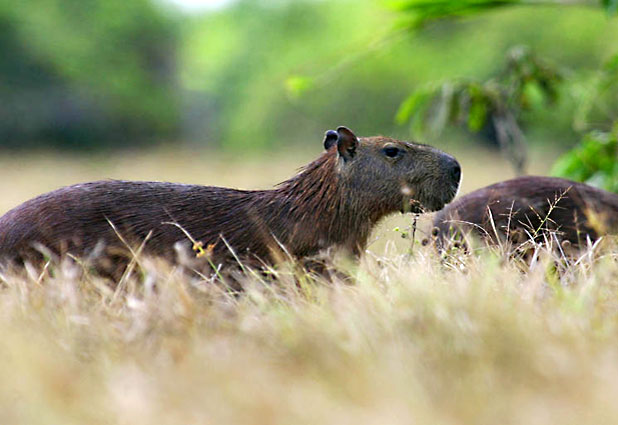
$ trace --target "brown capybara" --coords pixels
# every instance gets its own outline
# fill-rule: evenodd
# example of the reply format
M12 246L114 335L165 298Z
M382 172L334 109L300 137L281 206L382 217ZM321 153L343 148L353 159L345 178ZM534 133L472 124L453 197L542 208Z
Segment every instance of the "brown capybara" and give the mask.
M70 254L82 257L104 254L108 256L129 256L127 246L143 248L143 253L175 259L175 243L182 242L190 246L189 237L200 243L215 265L233 261L230 247L241 260L275 262L283 252L297 258L312 255L327 247L341 247L357 254L363 250L372 227L385 215L398 211L438 210L451 200L457 192L461 175L459 163L451 156L432 147L379 136L359 139L346 127L326 132L324 142L325 152L290 179L269 190L239 190L227 188L158 182L118 181L98 181L65 187L29 200L0 217L0 259L18 263L41 258L42 247L55 254Z
M567 241L574 246L583 246L589 238L592 242L602 235L618 232L618 195L584 184L560 178L533 176L528 176L511 179L479 189L458 199L436 214L433 223L438 246L443 248L446 239L471 232L492 243L502 242L507 240L517 245L532 239L539 241L546 236L548 231L556 235L559 242Z

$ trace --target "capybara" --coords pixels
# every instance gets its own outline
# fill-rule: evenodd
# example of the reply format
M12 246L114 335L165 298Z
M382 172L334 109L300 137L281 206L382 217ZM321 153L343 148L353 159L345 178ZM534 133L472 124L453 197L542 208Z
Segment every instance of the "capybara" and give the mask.
M492 243L502 242L507 240L517 245L532 239L540 241L551 231L556 237L558 242L568 241L574 247L586 245L588 239L592 241L603 235L618 232L618 195L584 184L560 178L533 176L525 176L494 184L474 191L456 200L436 214L433 223L438 246L443 248L446 239L471 232Z
M357 255L363 250L372 227L385 215L398 211L431 211L440 209L456 195L461 177L460 165L453 157L432 147L379 136L359 139L346 127L327 131L323 142L325 151L293 177L270 190L239 190L228 188L170 183L104 180L65 187L29 200L0 217L0 258L18 263L41 258L41 246L54 254L70 254L82 257L104 254L117 257L129 254L128 246L141 247L143 253L174 259L177 251L173 246L180 241L191 247L190 239L199 242L212 262L218 265L233 261L232 250L238 259L274 263L282 253L297 258L313 255L328 247L341 247Z

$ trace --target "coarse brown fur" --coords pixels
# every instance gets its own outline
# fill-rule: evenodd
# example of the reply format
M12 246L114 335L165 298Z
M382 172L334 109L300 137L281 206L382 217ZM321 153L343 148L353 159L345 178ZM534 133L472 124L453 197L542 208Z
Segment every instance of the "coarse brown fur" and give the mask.
M174 245L180 241L190 247L189 236L200 243L214 264L226 263L232 260L231 248L240 259L275 262L284 251L297 258L312 255L325 248L337 246L358 254L363 250L372 227L385 215L400 210L439 209L453 198L459 185L459 166L454 158L429 146L403 142L384 137L358 139L345 127L329 131L324 142L327 150L295 176L271 190L239 190L227 188L157 182L115 181L98 181L65 187L30 200L10 211L0 218L0 258L18 262L40 258L41 246L56 254L69 253L80 256L127 257L127 243L134 248L143 243L144 253L174 259ZM386 156L385 147L395 148L398 157Z
M546 236L547 231L551 231L561 243L566 241L573 246L581 246L586 244L588 240L594 241L604 234L618 233L618 195L584 184L560 178L533 176L525 176L494 184L477 190L458 199L436 214L434 221L434 234L440 247L444 247L447 237L466 234L471 232L494 244L507 240L515 244L520 244L532 239L540 240Z

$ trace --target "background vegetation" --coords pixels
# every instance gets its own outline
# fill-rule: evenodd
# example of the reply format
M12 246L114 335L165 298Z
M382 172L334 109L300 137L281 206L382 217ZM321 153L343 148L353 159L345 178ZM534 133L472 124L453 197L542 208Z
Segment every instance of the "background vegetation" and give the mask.
M0 4L0 96L2 103L0 110L0 146L21 148L55 146L74 149L95 146L118 145L152 136L165 137L177 130L180 111L176 84L178 36L177 22L156 8L149 0L112 1L15 0Z
M557 92L558 104L550 108L534 102L525 120L533 141L569 145L579 139L572 127L572 116L600 66L615 54L618 25L595 1L587 5L516 5L523 2L471 2L479 12L483 3L510 6L490 8L486 13L463 13L448 7L467 2L291 1L237 1L224 8L201 14L181 14L167 5L145 0L77 1L31 0L4 2L0 9L0 40L4 54L0 64L3 106L0 117L1 146L28 146L53 142L60 146L75 147L135 144L139 139L195 143L246 149L317 140L325 128L344 123L362 134L387 133L407 134L407 130L396 125L393 118L398 108L411 91L423 85L455 78L485 80L505 67L505 51L522 44L556 68L567 70L568 83ZM608 122L599 112L591 111L585 122ZM456 20L435 20L448 14L465 15ZM434 4L433 9L421 9L424 3Z

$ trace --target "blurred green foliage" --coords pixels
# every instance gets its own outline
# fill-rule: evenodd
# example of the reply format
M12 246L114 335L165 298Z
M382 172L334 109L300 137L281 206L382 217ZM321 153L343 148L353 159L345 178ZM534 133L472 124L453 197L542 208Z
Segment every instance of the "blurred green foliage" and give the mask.
M618 0L601 0L601 2L606 9L608 13L613 14L614 14L618 13Z
M601 188L618 193L618 55L614 55L587 80L579 94L580 102L575 114L574 127L581 130L597 128L584 136L581 142L563 156L553 165L552 174L588 183ZM607 122L613 120L612 129L607 131L598 130L606 126Z
M554 165L551 174L587 183L600 188L618 193L618 124L612 132L601 132L597 131L587 134L577 146L560 158Z
M519 173L523 172L526 160L526 144L521 122L522 112L556 103L559 86L563 79L559 70L555 67L549 65L522 46L511 49L507 55L507 65L499 74L485 81L467 80L455 80L438 83L431 83L414 90L410 96L401 104L396 116L397 123L403 124L411 120L413 132L420 135L425 133L428 129L439 136L447 124L464 125L471 131L476 133L484 131L487 138L498 145L506 152Z
M499 76L480 83L475 81L449 81L440 85L413 91L409 98L403 102L397 115L397 120L402 123L412 119L413 127L421 131L429 125L441 132L445 124L466 121L469 130L477 132L488 126L492 129L501 148L508 153L519 173L523 173L525 145L520 116L533 102L538 104L547 99L552 103L556 101L559 88L563 80L558 70L548 65L526 49L518 48L510 54L506 72ZM614 123L612 132L593 131L586 135L578 145L558 160L553 169L553 174L585 182L618 193L618 152L616 138L618 131L618 117L615 106L618 99L618 55L614 55L604 66L592 73L592 77L570 77L581 90L574 90L579 99L574 116L574 128L582 130L588 127L591 115ZM536 6L544 2L531 2L524 0L491 1L487 0L464 0L451 2L443 1L404 0L399 3L397 8L413 15L411 27L418 26L434 19L452 18L486 11L498 7L527 4ZM616 12L615 1L600 1L602 5L610 15ZM562 2L551 2L558 6Z
M395 10L406 13L407 21L409 27L417 27L433 20L446 18L461 17L478 14L478 13L507 6L521 5L530 3L529 1L523 0L418 0L395 0L389 4Z
M318 144L324 130L344 123L362 135L382 133L409 138L408 131L393 120L400 104L412 91L441 86L441 82L449 80L484 82L504 69L504 52L517 45L526 44L539 57L577 71L577 78L566 81L557 92L545 92L542 80L517 88L521 103L531 103L522 112L528 138L533 144L541 141L569 146L579 139L572 126L573 113L580 101L571 95L571 86L585 87L586 73L592 72L616 48L613 39L618 39L618 25L599 8L542 6L532 7L496 7L493 12L477 15L469 14L457 21L424 21L423 29L412 34L404 13L385 6L393 3L368 1L278 2L274 5L257 1L240 1L229 8L195 18L185 30L181 82L190 92L190 109L204 111L185 123L191 138L203 138L229 149L254 149L313 140ZM423 140L440 145L445 135L428 133L422 135ZM472 125L481 125L483 110L477 109L469 120ZM448 132L449 139L469 140L471 135ZM538 99L542 97L558 99L550 108ZM487 133L482 131L479 137L486 140ZM429 7L437 2L425 2Z
M604 64L584 78L571 88L577 101L577 105L574 116L574 128L579 131L589 130L592 128L600 128L607 130L612 127L614 121L618 120L618 53L612 57Z
M577 110L584 123L612 122L596 100L584 111L582 100L592 91L601 90L598 66L617 51L618 23L593 2L596 7L512 6L515 1L497 1L285 0L239 0L219 10L183 15L161 6L157 0L11 0L0 4L0 45L6 54L0 59L0 146L26 146L54 143L65 147L110 145L127 146L138 140L159 140L212 145L233 150L255 150L308 142L319 147L324 130L346 124L360 135L385 134L406 138L410 131L393 120L399 107L412 91L454 80L482 83L501 73L505 52L517 45L527 45L540 58L572 70L556 94L557 101L550 108L538 100L545 95L542 87L528 84L520 92L533 107L520 111L528 140L570 146L579 139L573 128L573 115ZM424 140L441 146L446 138L457 143L487 136L482 128L477 137L466 132L423 135ZM466 122L474 129L481 127L490 110L476 105ZM441 3L460 19L444 21L445 14L435 9ZM424 7L422 15L410 9L412 4ZM487 13L471 13L482 6ZM607 11L612 12L612 1L606 3Z
M389 78L395 72L401 82L403 71L379 60L372 55L376 50L367 47L376 33L381 37L389 32L387 11L370 3L294 1L273 3L254 1L240 1L226 9L193 19L185 34L181 81L188 91L189 109L205 111L184 124L191 138L205 138L229 149L260 149L277 145L315 140L317 147L321 142L321 136L326 129L346 122L364 135L392 126L392 113L400 97Z
M0 60L0 93L3 105L0 109L0 137L4 145L27 146L50 143L80 147L102 143L120 145L144 137L173 132L178 124L178 104L175 91L175 53L178 41L176 23L149 0L13 0L0 3L0 44L3 54Z
M583 6L587 6L595 4L602 6L609 15L618 13L618 0L393 0L390 4L393 9L403 12L408 13L408 22L414 26L422 25L434 20L448 18L470 16L500 8L518 6L560 6L564 5L571 6L578 5Z

